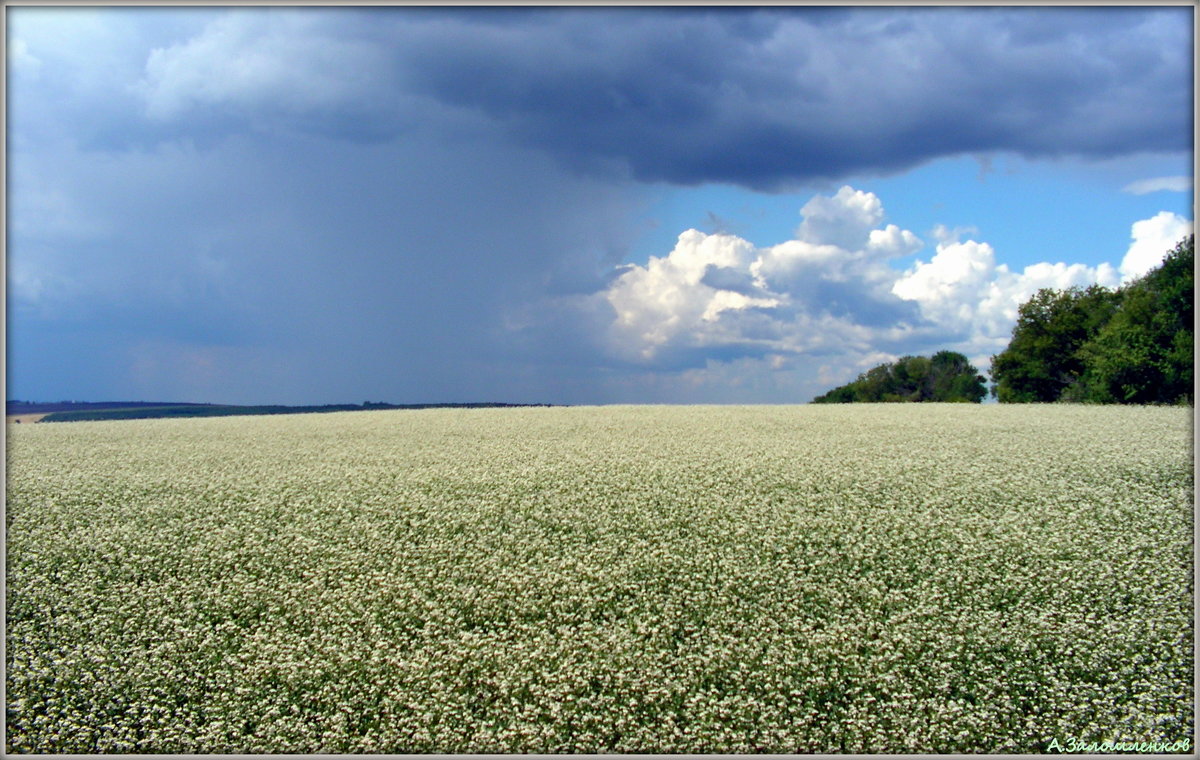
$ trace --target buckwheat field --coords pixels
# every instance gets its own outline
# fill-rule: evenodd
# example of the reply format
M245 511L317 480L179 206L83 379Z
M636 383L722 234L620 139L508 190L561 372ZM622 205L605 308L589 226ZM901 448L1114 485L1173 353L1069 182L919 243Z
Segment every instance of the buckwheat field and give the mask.
M1193 505L1191 408L899 404L777 407L605 407L353 412L288 416L13 425L7 438L7 752L293 753L732 752L1044 752L1052 742L1135 741L1187 749L1193 737Z

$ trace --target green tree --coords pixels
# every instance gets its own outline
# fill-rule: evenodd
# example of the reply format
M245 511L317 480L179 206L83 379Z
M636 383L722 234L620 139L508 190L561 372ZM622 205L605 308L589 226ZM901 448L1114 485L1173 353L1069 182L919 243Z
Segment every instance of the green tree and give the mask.
M893 372L894 380L892 394L900 401L927 401L933 399L933 385L931 373L931 362L929 358L921 356L905 356L894 365Z
M968 360L963 354L950 351L940 351L931 358L932 397L941 401L980 403L986 394L985 379Z
M1194 357L1194 236L1189 236L1168 253L1160 266L1125 286L1120 307L1080 352L1088 367L1081 384L1080 400L1125 403L1193 403Z
M1096 284L1084 289L1076 287L1064 290L1042 289L1018 309L1018 318L1008 348L992 358L991 376L995 386L993 391L1001 402L1051 402L1073 393L1085 370L1085 361L1081 351L1085 343L1095 337L1116 311L1122 295Z
M985 380L962 354L950 351L941 351L931 358L922 356L904 356L895 362L879 365L862 374L853 382L833 389L814 399L813 403L894 402L980 402L986 394Z

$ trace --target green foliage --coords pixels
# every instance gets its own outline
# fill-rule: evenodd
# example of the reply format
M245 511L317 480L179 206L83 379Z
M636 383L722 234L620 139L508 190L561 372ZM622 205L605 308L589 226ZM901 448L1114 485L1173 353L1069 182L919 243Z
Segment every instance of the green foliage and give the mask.
M813 403L896 402L962 402L979 403L986 394L984 379L962 354L951 351L940 351L931 358L920 356L906 356L893 363L886 363L873 368L862 374L852 383L833 389L814 399Z
M1042 289L1021 307L1009 347L992 359L993 392L1001 402L1192 403L1194 351L1193 347L1194 239L1191 235L1166 256L1161 266L1114 292L1100 286L1062 290Z
M1121 307L1081 352L1087 364L1082 384L1081 400L1113 403L1193 403L1194 237L1189 237L1168 254L1162 265L1127 286Z
M991 376L996 385L994 391L1001 402L1049 402L1058 400L1067 390L1077 383L1085 368L1080 350L1107 323L1118 307L1122 295L1097 284L1086 289L1072 288L1061 291L1041 289L1027 302L1021 306L1011 342L1005 350L992 358Z

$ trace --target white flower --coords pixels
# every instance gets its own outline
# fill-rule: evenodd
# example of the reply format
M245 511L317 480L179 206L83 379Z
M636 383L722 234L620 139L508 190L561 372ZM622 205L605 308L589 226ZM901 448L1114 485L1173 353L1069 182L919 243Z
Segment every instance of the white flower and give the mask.
M632 407L364 412L300 416L25 425L9 430L7 482L8 751L204 753L829 752L1042 752L1049 737L1177 742L1192 723L1190 410L1156 408L897 405L837 407Z

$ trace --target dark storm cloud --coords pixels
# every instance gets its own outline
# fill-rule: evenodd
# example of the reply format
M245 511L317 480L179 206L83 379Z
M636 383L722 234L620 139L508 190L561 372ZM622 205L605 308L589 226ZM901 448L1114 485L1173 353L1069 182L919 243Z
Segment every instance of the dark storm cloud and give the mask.
M504 386L493 365L519 348L506 341L505 309L536 296L573 275L585 281L588 271L603 271L604 249L621 247L627 204L610 189L561 177L545 160L523 152L497 152L486 146L393 145L337 147L322 139L281 141L249 155L226 146L205 156L211 170L228 178L244 206L244 216L221 219L214 198L195 198L192 222L172 228L154 226L146 235L162 241L185 239L189 244L175 247L163 269L181 274L195 269L187 259L203 254L219 261L224 270L184 280L191 293L222 291L226 298L188 298L194 310L163 306L154 317L178 341L207 345L232 340L220 328L234 314L241 332L285 353L275 374L230 376L225 383L247 400L289 397L294 401L358 398L540 401L548 396L528 396L522 387ZM536 360L562 353L573 334L570 322L551 328L544 343L525 352ZM134 259L117 269L138 276L147 259ZM213 330L207 337L193 329L198 322Z
M1191 10L1107 8L710 9L390 9L269 14L242 12L186 43L161 49L148 65L144 93L160 118L212 114L366 140L392 137L420 121L451 130L478 131L552 153L575 171L626 171L639 180L692 184L724 181L764 190L867 171L891 173L943 155L1011 151L1030 156L1075 155L1105 157L1140 151L1181 151L1191 148Z
M895 171L941 155L1008 150L1031 156L1064 155L1109 156L1144 150L1187 150L1191 142L1191 9L866 9L829 15L797 8L736 12L608 9L538 14L536 23L510 27L480 24L472 14L449 17L405 47L400 59L410 86L437 101L482 113L515 139L552 151L572 163L611 160L626 164L638 179L687 183L726 181L760 188L865 170Z
M582 400L576 396L531 395L539 389L517 369L500 370L515 350L543 356L574 334L565 328L544 335L547 343L528 349L505 340L504 309L557 287L598 288L629 240L622 224L630 208L613 187L563 175L546 156L478 141L449 141L427 131L410 140L362 143L285 130L266 137L253 130L214 139L205 147L172 140L152 149L99 150L29 135L32 147L13 160L9 178L17 192L10 231L10 387L27 395L164 398L253 403L319 403L352 400Z

